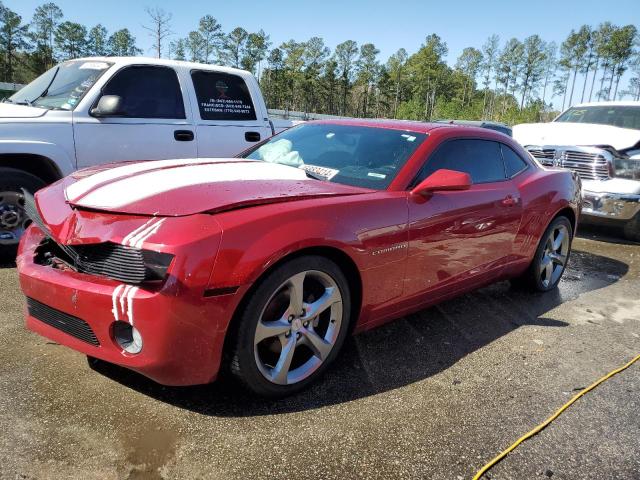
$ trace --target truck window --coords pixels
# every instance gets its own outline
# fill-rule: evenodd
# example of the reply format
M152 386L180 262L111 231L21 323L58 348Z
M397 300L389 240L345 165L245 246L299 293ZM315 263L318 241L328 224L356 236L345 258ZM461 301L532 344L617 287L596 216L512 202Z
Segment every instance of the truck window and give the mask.
M184 119L185 115L184 105L177 74L172 68L156 66L131 66L118 71L102 90L102 95L117 95L123 98L123 116L133 118L151 118Z
M201 119L206 120L256 120L255 109L247 86L244 80L239 76L220 72L202 71L192 71L191 74L197 98Z
M625 128L640 130L640 107L623 105L607 105L599 106L594 106L574 107L567 110L556 119L555 122L562 122L585 123L608 125Z

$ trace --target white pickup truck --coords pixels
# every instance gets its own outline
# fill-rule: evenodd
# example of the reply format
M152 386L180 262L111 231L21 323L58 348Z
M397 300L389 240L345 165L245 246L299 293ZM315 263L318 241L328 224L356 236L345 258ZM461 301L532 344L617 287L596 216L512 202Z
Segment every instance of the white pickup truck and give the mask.
M23 209L22 188L32 192L80 168L119 161L233 156L255 143L291 126L290 121L269 119L266 106L257 81L249 72L211 65L138 57L93 57L65 62L49 70L0 104L0 258L11 256L28 221Z
M520 143L543 165L567 168L576 171L582 179L583 207L580 222L621 226L630 240L640 241L640 102L627 101L623 102L606 102L582 104L570 108L561 114L552 123L521 124L513 127L513 137Z

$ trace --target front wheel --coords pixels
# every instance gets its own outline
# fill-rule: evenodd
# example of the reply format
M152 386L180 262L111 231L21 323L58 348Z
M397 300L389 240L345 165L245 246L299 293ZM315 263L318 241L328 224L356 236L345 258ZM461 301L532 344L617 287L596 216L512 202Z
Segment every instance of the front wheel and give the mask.
M317 379L334 360L342 346L348 331L350 312L350 294L347 280L338 266L327 258L316 256L307 256L294 259L282 265L262 279L237 319L239 323L232 335L230 370L243 386L258 395L275 398L283 397L299 391Z
M532 289L543 292L551 290L557 286L566 268L569 258L573 233L571 222L565 216L559 216L552 221L542 236L531 264L523 276L516 280L516 283L523 284Z

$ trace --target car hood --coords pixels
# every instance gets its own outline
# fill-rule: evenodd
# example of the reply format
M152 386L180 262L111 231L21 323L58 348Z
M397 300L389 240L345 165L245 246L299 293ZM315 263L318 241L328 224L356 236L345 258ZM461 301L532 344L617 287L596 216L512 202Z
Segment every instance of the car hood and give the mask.
M0 119L23 118L36 118L44 116L47 112L47 110L42 108L32 107L24 105L17 105L9 103L0 103Z
M141 215L172 216L181 216L207 212L214 213L263 204L339 195L350 195L370 192L370 190L317 180L308 178L303 170L288 166L266 162L242 159L189 159L140 162L132 162L79 171L69 177L64 186L66 201L73 206L85 209Z
M640 130L622 128L608 125L564 122L553 122L549 123L541 123L521 124L513 127L513 136L522 146L533 145L563 145L587 146L606 145L611 146L618 150L628 149L640 142Z

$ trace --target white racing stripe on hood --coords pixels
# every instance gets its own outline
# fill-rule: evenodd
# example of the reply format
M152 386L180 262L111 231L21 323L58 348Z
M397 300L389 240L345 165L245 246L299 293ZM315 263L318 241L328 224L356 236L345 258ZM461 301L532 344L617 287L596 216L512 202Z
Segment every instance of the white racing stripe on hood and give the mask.
M72 201L77 200L94 188L104 183L106 183L131 175L150 170L178 166L188 164L193 164L219 162L229 161L229 159L205 159L176 159L142 162L118 166L105 170L99 172L76 182L66 188L66 199Z
M162 224L165 220L167 219L163 218L158 221L149 227L138 235L132 238L129 245L132 247L141 248L144 242L157 232Z
M153 222L157 222L158 218L152 218L125 236L122 240L122 244L131 246L131 239L136 236L151 225Z
M239 163L221 163L217 165L188 165L183 167L158 170L154 170L129 177L114 180L90 191L83 197L74 202L73 195L68 194L70 201L89 208L110 209L119 208L165 192L186 187L232 181L271 180L306 180L306 173L302 170L278 164L262 162L241 162Z

